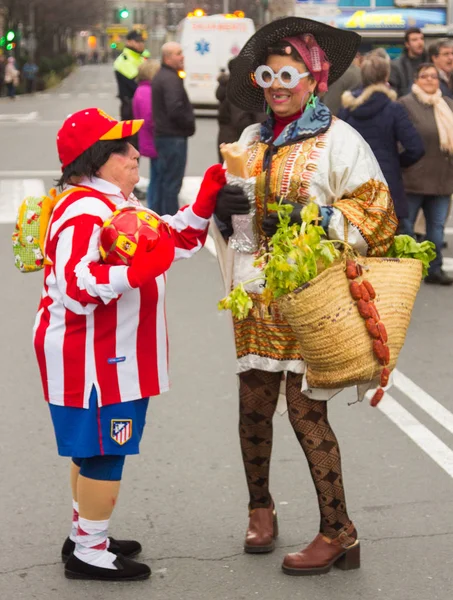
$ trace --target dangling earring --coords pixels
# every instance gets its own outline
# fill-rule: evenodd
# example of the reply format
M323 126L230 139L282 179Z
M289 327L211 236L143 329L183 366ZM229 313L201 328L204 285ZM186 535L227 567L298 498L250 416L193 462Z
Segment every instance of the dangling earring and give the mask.
M318 99L316 95L313 93L311 93L311 95L307 103L307 107L314 108L312 109L316 108Z
M272 111L270 107L266 102L265 104L265 108L266 106L265 111L268 116L270 116L272 113Z

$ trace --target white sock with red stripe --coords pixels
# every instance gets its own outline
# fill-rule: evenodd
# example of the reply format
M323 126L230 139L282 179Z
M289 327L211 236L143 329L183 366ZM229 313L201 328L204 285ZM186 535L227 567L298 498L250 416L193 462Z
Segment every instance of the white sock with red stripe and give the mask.
M116 555L108 551L108 530L109 520L99 521L94 521L83 518L79 516L78 525L78 530L74 555L82 561L94 566L115 570L115 565L113 564L117 557Z
M78 529L79 513L79 509L78 502L74 500L72 502L73 507L72 524L72 526L70 536L69 536L71 541L76 542L77 535Z

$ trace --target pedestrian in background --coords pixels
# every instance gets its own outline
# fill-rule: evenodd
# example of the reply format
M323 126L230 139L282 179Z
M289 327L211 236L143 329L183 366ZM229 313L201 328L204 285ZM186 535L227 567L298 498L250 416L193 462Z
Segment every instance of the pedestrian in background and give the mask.
M187 158L188 138L195 133L195 119L193 109L185 89L183 80L184 58L182 47L177 42L170 42L163 45L162 50L162 63L161 68L154 78L152 98L153 110L153 116L155 124L155 141L158 157L157 170L153 195L154 210L160 214L174 214L179 210L178 197L183 181Z
M453 281L442 269L442 251L444 239L444 229L449 210L451 196L453 192L453 100L442 95L438 71L433 64L425 63L418 68L411 93L400 99L423 140L425 151L424 157L417 163L403 171L404 186L408 196L409 214L406 227L408 233L414 236L414 226L419 210L423 210L426 223L426 239L433 242L436 247L436 258L431 262L428 275L425 279L426 283L445 285L451 285Z
M238 141L245 128L252 124L264 121L267 115L264 112L260 113L243 110L233 104L227 96L227 86L234 63L235 59L231 59L228 64L228 72L222 72L217 79L218 85L216 92L216 97L219 102L218 115L218 123L219 127L217 145L219 157L219 161L223 163L223 158L220 152L219 146L223 143L232 143Z
M152 110L152 80L160 67L159 61L154 60L147 60L139 66L138 73L138 86L133 99L133 113L134 119L144 119L144 124L140 129L138 133L138 148L141 155L150 159L150 180L147 193L147 203L149 208L155 210L153 199L153 189L155 185L157 166L157 153L154 141L154 124Z
M445 97L453 98L453 42L448 39L442 39L430 45L428 50L429 60L435 67L438 71L439 77L440 90Z
M400 57L391 62L390 84L396 92L398 97L402 96L410 92L413 83L416 70L420 64L426 62L428 57L425 48L424 33L417 27L411 27L405 31L404 40L404 48Z
M5 82L5 78L6 60L4 55L0 55L0 96L1 98L4 94L3 95L4 90L3 90Z
M404 189L401 167L408 167L420 160L424 153L423 141L411 121L404 107L396 101L396 92L389 87L388 80L390 73L390 60L384 49L377 49L364 57L361 67L362 88L354 92L345 92L342 97L343 108L338 116L360 133L370 146L381 168L390 190L400 225L400 231L403 232L405 220L409 215L408 204ZM400 144L404 150L400 152Z
M7 86L7 94L10 99L14 100L16 96L16 89L19 84L20 72L16 67L15 57L9 57L6 64L5 71L5 78L4 80Z
M337 115L342 107L341 98L344 92L354 90L362 86L362 82L360 66L362 58L361 54L357 53L353 61L344 74L336 81L331 85L326 93L322 98L322 102L328 107L333 115Z
M126 37L126 45L123 51L114 62L114 71L118 86L118 96L121 103L120 110L121 120L132 120L132 100L137 87L137 77L139 67L144 60L142 54L145 48L144 40L141 33L136 30L131 30Z
M26 63L23 65L22 72L23 77L25 81L26 87L26 93L29 94L33 93L35 86L36 75L37 75L39 68L33 60L28 59Z

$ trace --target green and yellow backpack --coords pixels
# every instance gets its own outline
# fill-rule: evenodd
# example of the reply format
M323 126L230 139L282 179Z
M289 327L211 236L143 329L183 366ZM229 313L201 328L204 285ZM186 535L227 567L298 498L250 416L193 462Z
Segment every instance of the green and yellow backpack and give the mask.
M50 189L48 196L35 197L31 196L25 198L19 207L15 230L12 236L12 243L16 266L22 273L34 272L43 269L48 262L45 256L44 248L47 229L54 207L62 198L75 191L83 191L84 187L75 187L58 194L55 188Z

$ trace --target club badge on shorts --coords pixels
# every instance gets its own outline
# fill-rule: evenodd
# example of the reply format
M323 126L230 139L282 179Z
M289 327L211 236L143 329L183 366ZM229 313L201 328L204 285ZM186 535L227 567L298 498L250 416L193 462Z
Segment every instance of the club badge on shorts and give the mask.
M132 419L126 419L122 420L112 419L111 422L111 438L120 445L124 444L131 439L132 435Z

